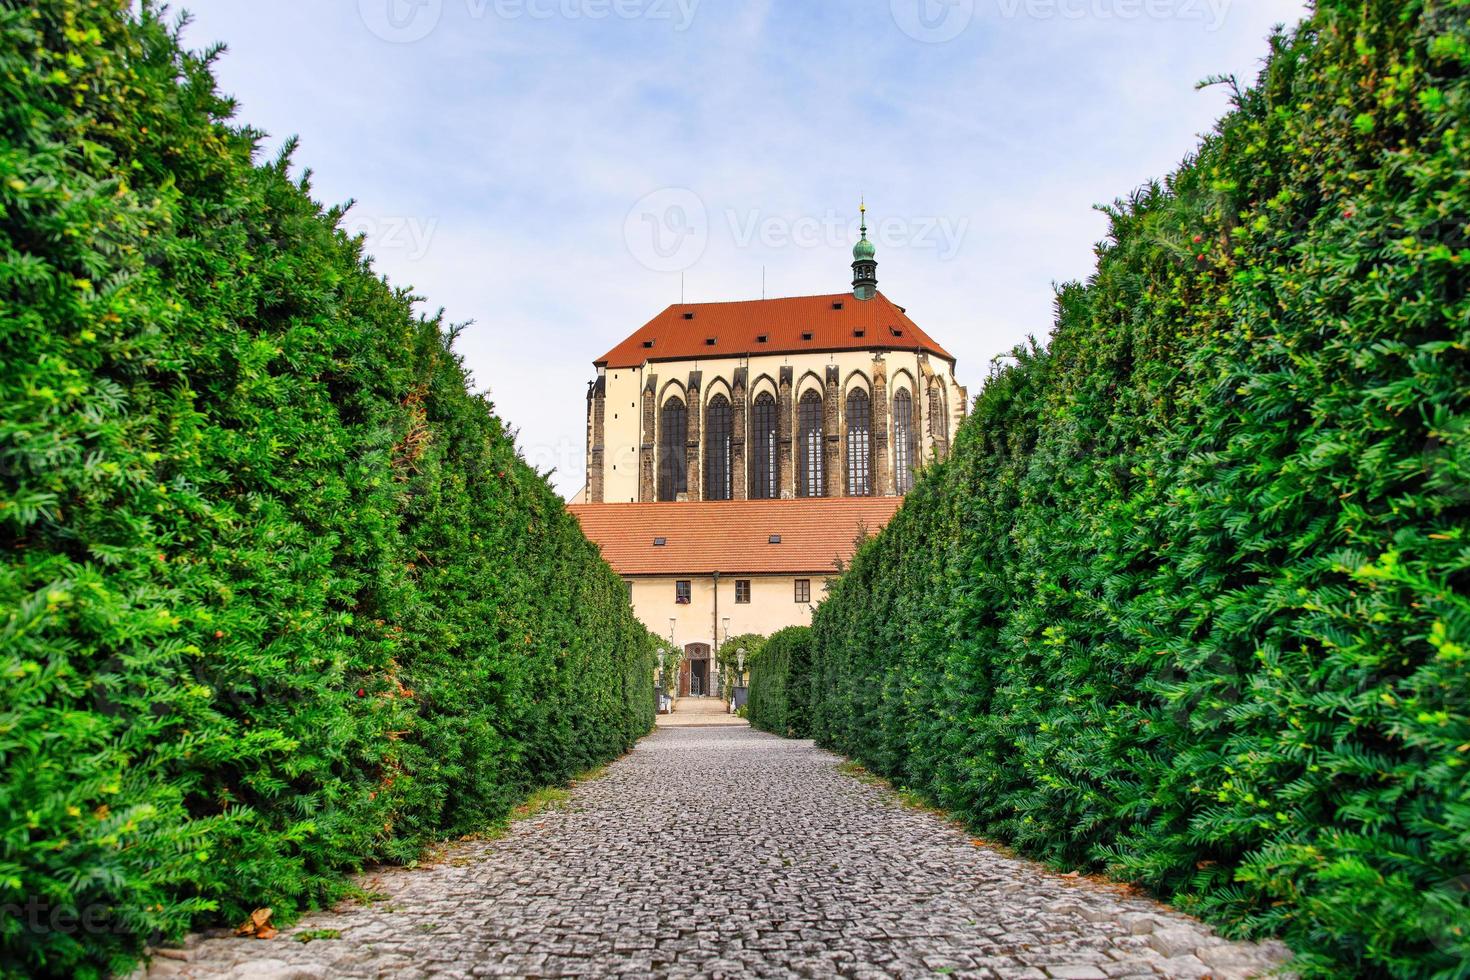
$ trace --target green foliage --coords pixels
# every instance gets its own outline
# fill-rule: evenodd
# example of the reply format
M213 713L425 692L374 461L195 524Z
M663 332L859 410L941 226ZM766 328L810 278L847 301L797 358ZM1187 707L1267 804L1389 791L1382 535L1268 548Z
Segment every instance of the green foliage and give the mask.
M753 726L783 736L799 738L809 737L812 731L810 723L811 700L812 634L810 627L796 626L782 629L771 635L748 664L750 680L746 715Z
M742 684L748 677L752 660L766 640L762 634L752 633L742 633L723 640L716 656L721 679L722 697L728 702L732 697L738 679ZM739 650L744 650L744 672L740 671Z
M655 658L655 674L657 686L661 687L667 697L677 697L680 666L685 652L681 648L660 638L655 640L656 647Z
M1165 185L1147 187L1115 206L1093 278L1060 290L1057 322L1048 349L1024 348L986 384L947 461L930 466L893 522L857 555L814 618L814 736L1032 855L1137 881L1235 933L1280 933L1300 952L1299 970L1317 976L1464 976L1470 920L1463 877L1470 867L1470 300L1470 31L1464 2L1332 1L1290 34L1278 35L1259 81Z
M375 277L357 241L287 173L287 158L256 164L257 133L230 125L231 103L215 91L208 55L187 54L151 4L136 12L121 0L47 0L0 6L0 666L0 975L89 975L123 969L146 940L175 938L202 920L237 922L255 905L288 912L341 894L345 873L370 861L411 859L433 837L469 831L506 813L517 799L623 752L650 727L653 640L634 618L622 588L542 477L523 463L488 402L473 393L444 325L412 314L413 297Z

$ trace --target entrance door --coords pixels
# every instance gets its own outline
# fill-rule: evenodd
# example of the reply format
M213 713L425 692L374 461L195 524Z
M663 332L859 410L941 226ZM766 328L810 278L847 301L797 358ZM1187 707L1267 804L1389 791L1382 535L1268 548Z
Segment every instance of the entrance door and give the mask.
M686 644L682 675L687 678L687 686L684 693L690 696L705 696L710 694L711 671L710 645L701 643Z

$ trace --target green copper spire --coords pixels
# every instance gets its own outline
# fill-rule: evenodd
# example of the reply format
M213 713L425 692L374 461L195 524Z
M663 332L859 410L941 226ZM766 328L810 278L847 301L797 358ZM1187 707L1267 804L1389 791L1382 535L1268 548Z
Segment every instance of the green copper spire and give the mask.
M853 294L856 299L863 300L872 298L876 293L876 265L874 244L867 239L865 202L860 202L860 238L853 248Z
M855 260L873 259L875 254L874 245L867 239L866 232L865 204L860 204L860 240L854 245L853 256Z

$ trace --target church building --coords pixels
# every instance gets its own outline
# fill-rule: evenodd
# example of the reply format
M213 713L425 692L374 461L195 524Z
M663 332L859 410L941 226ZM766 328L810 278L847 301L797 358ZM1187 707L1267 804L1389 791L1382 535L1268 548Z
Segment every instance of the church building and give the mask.
M670 306L597 360L587 396L587 484L570 509L629 586L632 603L645 625L687 651L678 694L710 693L716 681L712 656L725 636L808 623L826 578L850 556L861 533L875 533L891 517L925 460L946 457L952 435L967 409L967 392L955 379L955 359L877 288L875 248L868 239L864 213L854 250L852 290L835 294Z

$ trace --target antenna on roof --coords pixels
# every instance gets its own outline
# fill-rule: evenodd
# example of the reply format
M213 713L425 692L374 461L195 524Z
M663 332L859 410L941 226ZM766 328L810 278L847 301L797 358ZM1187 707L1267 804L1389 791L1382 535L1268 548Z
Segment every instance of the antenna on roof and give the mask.
M763 263L761 271L761 297L763 301L766 297L765 266Z
M680 277L680 305L683 305L685 301L684 275L684 271L681 270Z

